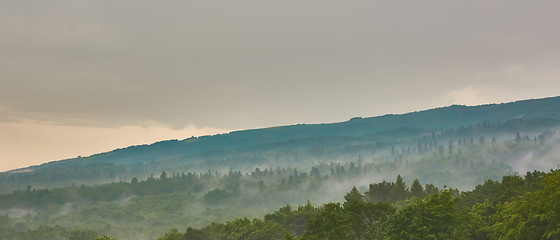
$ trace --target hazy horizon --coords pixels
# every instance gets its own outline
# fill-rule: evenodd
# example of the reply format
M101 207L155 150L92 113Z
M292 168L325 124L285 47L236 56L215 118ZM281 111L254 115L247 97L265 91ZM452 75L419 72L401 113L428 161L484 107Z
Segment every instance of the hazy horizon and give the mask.
M69 139L63 139L63 141L71 141L80 140L84 143L77 148L64 154L67 155L52 155L60 158L52 160L38 159L29 165L25 165L8 169L4 169L0 168L0 172L19 169L54 161L64 160L79 157L85 157L100 153L108 152L119 148L123 148L137 145L150 144L161 141L170 140L182 140L191 137L195 137L213 135L238 131L299 124L319 124L338 123L336 122L320 122L310 123L299 122L282 125L262 126L253 128L226 130L224 129L213 129L209 128L199 129L193 126L189 126L183 129L179 130L168 129L163 127L141 127L128 126L116 128L112 131L107 129L92 127L60 126L53 126L53 130L40 127L40 124L34 123L0 123L0 131L4 132L8 132L12 129L17 129L17 127L10 127L11 124L23 124L28 131L18 133L21 135L32 134L33 128L51 132L43 134L38 134L38 136L55 136L54 130L58 129L63 131L67 130L73 133L68 133ZM389 114L405 114L413 112L422 111L443 107L447 107L452 105L447 105L424 109L418 109L413 111L398 113L388 113L372 116L354 116L340 122L346 121L354 117L363 117L363 118L383 116ZM119 137L108 143L102 141L104 136ZM494 102L474 105L457 104L468 106L477 106L491 104L510 103L508 102ZM104 142L95 146L88 143L93 138L93 142ZM43 146L39 142L44 140L32 138L38 142L36 146ZM18 140L23 141L31 138L20 137ZM519 99L510 102L528 100L530 99ZM38 147L39 151L46 147ZM143 137L142 134L148 134ZM24 152L24 149L19 150Z
M473 105L507 102L560 95L560 57L560 32L551 30L559 19L560 2L549 1L531 2L516 0L453 2L440 0L427 3L371 1L340 2L328 0L267 2L248 0L234 1L172 1L163 3L140 0L111 2L97 1L5 1L0 4L0 166L2 171L63 159L89 155L131 145L145 144L167 139L178 139L237 130L304 123L342 122L351 118L404 113L456 104Z

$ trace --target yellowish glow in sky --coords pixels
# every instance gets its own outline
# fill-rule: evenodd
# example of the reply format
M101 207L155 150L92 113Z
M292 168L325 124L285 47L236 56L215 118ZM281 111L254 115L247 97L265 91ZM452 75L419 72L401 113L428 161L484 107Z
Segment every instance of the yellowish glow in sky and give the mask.
M481 91L471 86L470 86L456 90L454 90L445 95L442 100L446 103L444 105L458 104L463 105L473 106L485 104L492 103L491 101L484 97Z
M208 128L197 128L193 126L189 126L181 130L174 130L164 127L149 127L131 126L115 128L102 128L54 125L35 123L12 123L0 122L0 172L40 164L45 162L66 159L81 156L85 157L94 154L134 145L147 144L159 141L173 139L184 139L193 136L210 135L227 132L229 130Z

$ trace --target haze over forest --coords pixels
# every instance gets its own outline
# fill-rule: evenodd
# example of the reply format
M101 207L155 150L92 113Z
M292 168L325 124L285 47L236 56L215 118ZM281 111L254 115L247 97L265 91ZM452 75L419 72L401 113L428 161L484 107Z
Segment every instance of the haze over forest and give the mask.
M62 239L163 239L409 239L413 236L435 235L437 239L457 238L472 239L496 239L503 234L514 234L511 239L525 239L524 235L556 236L554 230L560 222L548 215L555 213L553 208L535 211L547 219L545 228L530 231L515 225L503 227L498 219L526 217L529 225L540 226L545 223L531 223L532 216L511 216L501 205L541 195L557 196L560 158L560 97L469 107L456 105L404 114L352 119L344 122L327 124L304 124L238 131L229 133L158 142L153 144L132 146L107 152L0 173L0 219L6 227L0 229L0 237L17 240L49 235ZM449 216L424 222L416 228L398 224L403 221L416 221L411 216L423 218L431 214ZM417 208L421 206L434 209L428 214ZM485 212L478 212L481 206L491 209ZM330 223L346 227L333 228ZM521 206L511 211L523 211ZM551 204L558 199L549 198Z
M560 60L559 1L498 0L494 1L351 1L317 0L156 1L142 0L102 1L0 1L0 240L246 240L485 239L560 239Z

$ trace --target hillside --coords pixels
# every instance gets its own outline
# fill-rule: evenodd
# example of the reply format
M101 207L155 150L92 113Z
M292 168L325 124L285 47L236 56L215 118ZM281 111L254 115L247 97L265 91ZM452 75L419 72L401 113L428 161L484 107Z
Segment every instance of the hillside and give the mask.
M519 101L509 103L484 105L472 107L457 105L398 115L388 115L365 118L354 118L345 122L326 124L306 124L239 131L224 134L186 139L182 141L166 141L155 143L150 145L134 146L88 157L44 164L39 167L51 167L66 164L86 164L90 162L108 162L118 164L125 164L164 159L177 154L190 154L213 150L227 150L262 144L281 142L297 139L316 138L334 136L363 136L401 128L446 129L486 122L500 122L517 118L560 118L560 97Z
M547 98L470 107L457 105L397 115L388 115L365 118L354 118L345 122L325 124L304 124L239 131L211 136L194 137L182 140L163 141L148 145L134 146L89 156L46 163L41 165L0 173L0 193L24 188L30 185L40 188L67 186L71 184L89 184L128 180L134 177L142 177L165 170L170 171L226 171L232 168L236 170L249 171L259 167L275 167L283 165L295 167L308 167L315 163L357 158L389 153L388 147L405 138L419 137L437 131L470 126L499 124L518 119L549 119L539 123L551 128L560 118L560 97ZM524 127L532 127L528 124L517 130L512 126L510 131L528 131ZM5 184L9 179L13 180L9 184Z
M412 186L400 195L392 189L394 179L411 183L420 180L427 192L436 193L441 189L448 192L469 191L483 183L490 190L504 176L520 176L535 170L547 171L558 166L560 157L560 136L559 97L510 103L472 107L453 106L406 114L354 119L343 123L289 126L241 131L220 135L161 142L142 146L135 146L87 157L54 162L0 174L0 238L21 239L48 234L66 239L91 239L98 234L108 234L122 240L133 239L154 239L173 228L188 232L189 227L198 228L206 234L223 233L215 226L229 226L227 221L244 222L243 218L260 218L288 204L320 211L329 202L342 203L344 194L355 186L354 194L384 201L394 202L396 208L409 204L404 196L412 194ZM314 228L306 228L308 218L297 220L284 227L297 236L302 237ZM477 198L464 206L469 209L485 199ZM502 204L504 199L500 198L494 204ZM482 195L495 196L487 191Z
M259 168L245 174L240 171L214 172L162 172L154 176L115 183L89 186L85 185L51 189L41 189L29 188L8 194L0 194L0 219L4 224L0 229L0 236L12 236L6 239L28 239L32 236L83 234L90 237L77 238L65 237L56 239L91 239L98 234L108 234L122 240L133 239L154 239L174 228L188 232L189 227L205 229L206 235L223 231L212 227L232 224L233 219L261 218L284 206L304 206L311 209L310 204L322 208L324 203L331 202L335 205L344 201L342 197L354 186L361 195L365 194L369 201L394 203L396 209L411 202L401 201L414 195L424 196L412 182L420 181L426 194L436 193L441 189L451 189L454 195L460 190L474 190L475 195L467 193L459 206L476 211L477 205L489 198L492 206L502 205L507 200L529 190L534 191L538 185L530 175L541 178L542 174L531 169L550 169L559 163L560 154L557 150L560 142L559 131L545 130L534 137L515 133L508 138L480 138L466 137L470 134L477 136L482 132L492 134L502 131L509 132L511 127L526 129L547 125L541 121L525 120L510 120L504 124L484 127L464 128L439 132L435 135L404 139L400 143L388 147L394 150L387 156L359 157L355 159L343 159L327 163L321 162L307 169L287 167ZM287 220L285 227L294 235L313 234L311 228L306 228L309 217ZM496 181L507 175L508 182L502 189ZM523 168L528 170L525 184L519 176L527 173L514 171ZM408 147L408 141L414 142L417 147ZM494 213L484 211L485 219ZM473 225L475 229L489 224ZM279 238L261 237L256 239L275 239ZM437 144L433 140L447 143ZM330 220L339 218L325 217Z

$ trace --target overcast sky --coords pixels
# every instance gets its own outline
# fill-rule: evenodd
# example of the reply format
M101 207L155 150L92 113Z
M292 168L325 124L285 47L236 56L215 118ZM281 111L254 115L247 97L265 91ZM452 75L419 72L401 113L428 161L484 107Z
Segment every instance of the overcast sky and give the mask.
M193 135L210 134L232 130L302 123L342 122L353 117L400 113L454 104L472 105L560 95L560 30L560 1L525 1L520 0L464 1L287 0L275 1L251 0L152 1L134 0L106 1L0 1L0 171L81 155L87 155L115 148L173 138L183 139Z

